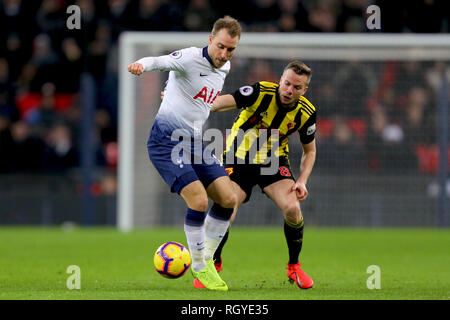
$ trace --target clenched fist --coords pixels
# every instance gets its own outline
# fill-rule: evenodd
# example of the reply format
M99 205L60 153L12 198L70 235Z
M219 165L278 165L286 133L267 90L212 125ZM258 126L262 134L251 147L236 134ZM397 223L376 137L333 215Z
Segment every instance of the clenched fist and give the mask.
M303 201L308 197L308 191L305 184L303 183L297 182L292 186L291 191L297 192L296 193L297 199L302 202Z
M142 64L140 63L134 62L136 63L130 63L132 64L128 65L128 71L133 74L138 76L142 74L144 69Z

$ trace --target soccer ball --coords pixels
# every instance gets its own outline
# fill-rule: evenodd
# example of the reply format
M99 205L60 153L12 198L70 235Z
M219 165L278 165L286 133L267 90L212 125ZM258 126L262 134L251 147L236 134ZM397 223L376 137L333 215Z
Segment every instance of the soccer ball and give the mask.
M154 262L155 268L158 273L164 277L172 279L178 278L185 274L185 273L189 268L191 264L191 259L190 254L187 248L183 245L179 243L171 241L173 242L167 242L161 245L156 251L154 257Z

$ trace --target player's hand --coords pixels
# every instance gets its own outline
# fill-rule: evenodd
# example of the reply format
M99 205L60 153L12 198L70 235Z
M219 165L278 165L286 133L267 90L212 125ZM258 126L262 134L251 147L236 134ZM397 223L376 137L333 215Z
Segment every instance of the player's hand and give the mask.
M296 192L297 199L300 201L304 201L307 197L308 195L308 191L305 184L300 182L297 182L292 186L291 191Z
M136 63L130 63L132 64L128 65L128 71L133 74L138 76L142 74L144 69L142 64L140 63L134 62Z
M160 96L161 94L161 100L163 100L164 96L164 91L161 91Z

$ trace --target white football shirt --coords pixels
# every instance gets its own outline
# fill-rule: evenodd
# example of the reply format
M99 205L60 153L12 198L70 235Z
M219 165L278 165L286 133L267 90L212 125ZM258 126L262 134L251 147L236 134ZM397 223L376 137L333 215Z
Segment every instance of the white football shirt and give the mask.
M215 68L207 52L207 47L203 48L192 47L173 52L168 55L156 57L149 57L143 58L137 61L144 66L144 71L160 70L161 71L170 71L165 91L164 97L156 117L154 121L163 122L172 130L179 129L187 129L190 133L195 135L202 128L208 117L213 103L222 90L225 79L230 69L230 61L226 62L221 68Z

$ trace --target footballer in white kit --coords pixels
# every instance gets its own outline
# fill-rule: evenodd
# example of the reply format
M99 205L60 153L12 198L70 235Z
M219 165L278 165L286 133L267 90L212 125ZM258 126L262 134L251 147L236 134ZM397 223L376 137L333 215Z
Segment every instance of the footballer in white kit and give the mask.
M128 71L139 76L142 72L155 70L170 71L163 100L152 127L147 145L150 159L171 190L179 194L187 205L184 228L192 260L192 273L194 277L194 287L224 291L228 290L226 283L220 278L214 266L213 255L226 231L237 200L232 183L227 173L215 156L208 151L204 153L205 147L202 142L202 128L209 115L214 100L219 96L230 68L230 61L241 36L241 28L236 19L225 17L215 21L209 40L209 45L204 48L191 47L177 51L165 56L143 58L129 65ZM215 202L208 212L208 198Z
M227 176L226 172L217 159L209 159L212 155L207 153L203 154L204 148L203 143L201 150L194 150L194 143L202 138L201 134L202 128L208 117L213 103L222 90L225 79L230 69L230 64L229 60L221 68L216 68L208 54L207 47L201 48L192 47L177 51L165 56L143 58L137 61L144 66L144 71L160 70L165 71L170 70L163 100L151 130L147 145L150 158L160 174L170 187L172 192L180 193L183 187L196 180L200 180L206 188L213 181L221 176ZM182 139L173 141L172 134L176 129L184 135ZM177 150L182 150L178 157L174 158L172 152L177 145Z

